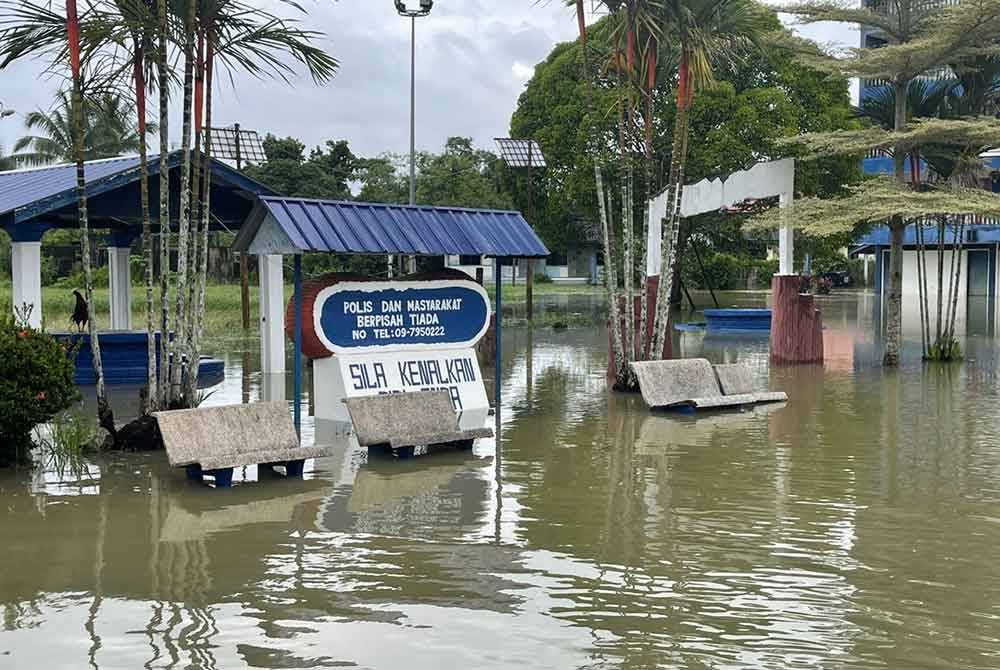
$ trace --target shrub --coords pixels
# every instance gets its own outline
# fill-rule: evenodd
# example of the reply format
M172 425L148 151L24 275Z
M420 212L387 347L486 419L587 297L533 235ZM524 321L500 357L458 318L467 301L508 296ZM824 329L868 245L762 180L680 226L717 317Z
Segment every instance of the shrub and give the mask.
M536 273L533 278L534 283L544 284L553 282L552 278L548 274L542 273Z
M55 279L51 285L56 288L69 289L78 289L82 290L85 284L85 279L82 270L61 278ZM96 288L109 286L109 269L106 265L92 270L93 286Z
M690 288L706 289L710 287L715 290L727 290L743 288L742 284L749 261L726 253L715 253L703 257L704 265L704 274L693 258L688 260L683 268L685 281ZM692 253L686 255L694 257Z
M11 316L0 316L0 465L26 460L31 444L31 432L38 425L50 421L54 416L70 407L80 397L74 382L74 369L70 354L65 346L48 335L17 323Z

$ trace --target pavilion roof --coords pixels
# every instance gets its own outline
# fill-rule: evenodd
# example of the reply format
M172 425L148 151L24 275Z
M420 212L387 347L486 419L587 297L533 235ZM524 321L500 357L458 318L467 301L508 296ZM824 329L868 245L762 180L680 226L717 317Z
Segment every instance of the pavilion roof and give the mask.
M261 196L257 207L237 238L234 249L251 253L295 254L310 251L354 254L456 255L478 255L501 258L540 258L549 256L548 250L521 214L514 211L349 202Z

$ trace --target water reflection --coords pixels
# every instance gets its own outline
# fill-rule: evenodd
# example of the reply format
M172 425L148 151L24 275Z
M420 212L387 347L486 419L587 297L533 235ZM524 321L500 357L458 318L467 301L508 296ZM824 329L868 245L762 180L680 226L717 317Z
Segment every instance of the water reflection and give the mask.
M921 364L918 341L907 341L902 369L882 370L872 300L839 295L825 302L827 365L770 368L765 340L675 336L689 354L752 365L757 386L789 391L787 404L692 416L649 412L638 397L607 392L603 332L598 329L511 328L505 335L500 443L481 441L473 452L441 452L403 462L368 455L335 423L307 420L306 438L336 446L333 456L317 461L302 481L273 480L246 467L230 492L191 485L158 454L108 456L74 471L0 472L0 522L6 542L0 557L1 659L13 667L79 668L188 667L525 667L994 668L1000 659L1000 572L993 557L1000 534L1000 430L996 425L998 348L991 338L974 334L964 340L968 360L952 367ZM290 383L261 376L240 350L227 358L227 380L209 403L287 397Z

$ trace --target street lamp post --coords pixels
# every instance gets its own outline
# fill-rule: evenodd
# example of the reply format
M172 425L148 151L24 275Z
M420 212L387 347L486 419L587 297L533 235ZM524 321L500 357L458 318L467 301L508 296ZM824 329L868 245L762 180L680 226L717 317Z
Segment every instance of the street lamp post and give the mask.
M429 15L433 6L433 0L419 0L418 9L408 9L405 0L394 0L396 9L400 16L411 19L411 78L410 85L410 142L409 165L410 176L409 189L409 205L416 205L415 147L415 19ZM410 259L410 272L415 271L415 257Z

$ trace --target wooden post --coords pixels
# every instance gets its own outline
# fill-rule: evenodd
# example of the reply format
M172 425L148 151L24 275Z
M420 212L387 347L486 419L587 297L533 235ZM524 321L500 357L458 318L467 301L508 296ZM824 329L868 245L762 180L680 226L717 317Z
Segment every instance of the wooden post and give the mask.
M822 333L822 318L820 312L815 306L813 295L799 294L800 280L797 275L778 275L772 277L772 316L770 345L772 362L778 364L800 364L823 363L824 351Z
M527 319L530 323L533 319L533 259L527 259L526 295L527 311Z
M484 282L484 269L481 265L475 269L475 280L478 284L482 286Z

